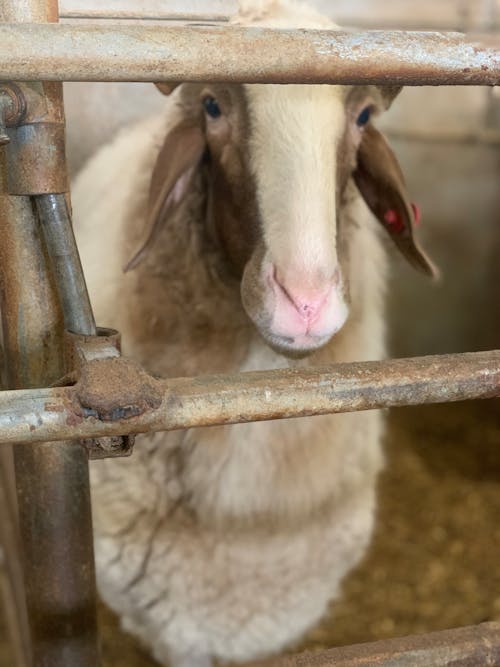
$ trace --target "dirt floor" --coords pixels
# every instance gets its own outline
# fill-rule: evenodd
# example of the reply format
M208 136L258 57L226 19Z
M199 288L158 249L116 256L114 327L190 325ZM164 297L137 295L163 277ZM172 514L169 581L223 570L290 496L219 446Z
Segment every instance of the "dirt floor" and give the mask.
M479 623L488 620L500 620L500 401L486 401L464 404L398 409L390 413L386 446L387 468L381 480L378 525L372 547L365 561L345 582L343 598L319 627L312 631L299 648L320 648ZM115 617L108 611L101 607L104 667L152 667L156 665L142 648L120 632ZM13 664L4 630L0 645L0 666Z

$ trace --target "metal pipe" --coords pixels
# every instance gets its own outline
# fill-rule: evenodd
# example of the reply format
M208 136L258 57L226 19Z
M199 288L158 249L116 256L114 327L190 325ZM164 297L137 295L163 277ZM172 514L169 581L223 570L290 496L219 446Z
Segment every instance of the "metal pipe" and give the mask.
M88 371L75 386L19 391L0 392L0 441L5 444L74 438L90 439L99 437L244 422L373 409L385 407L439 403L500 396L500 351L493 351L384 361L341 364L322 367L250 372L239 374L157 380L137 368L135 364L123 358L96 360L88 363Z
M0 449L0 541L2 552L1 572L0 576L5 615L11 646L14 656L14 667L31 667L31 654L28 619L25 598L25 592L23 572L20 556L21 551L18 524L18 511L14 472L14 463L12 447L5 447Z
M32 195L46 193L66 193L69 187L65 167L64 115L61 108L62 84L58 82L30 82L17 84L10 82L0 85L0 99L7 100L10 107L6 120L9 143L1 152L2 161L5 165L5 177L1 188L5 194L18 195Z
M43 369L58 363L57 356L58 342L62 337L62 329L58 309L53 307L55 296L44 257L38 257L38 261L32 261L39 251L39 232L34 222L33 209L29 197L16 197L0 196L0 233L2 240L0 247L0 310L2 314L3 341L8 386L16 388L30 386L30 378L40 378L39 386L45 384ZM17 651L16 667L32 666L30 631L26 603L26 592L23 573L18 520L18 505L14 481L12 489L10 483L15 465L9 461L14 454L9 450L2 459L2 493L7 496L8 505L3 510L4 514L11 509L12 529L6 522L7 517L3 516L1 537L11 591L6 591L15 602L15 608L11 605L10 632L15 647L21 639L22 644Z
M0 78L20 80L32 79L78 81L211 81L289 83L383 84L392 85L497 85L500 81L499 37L491 35L482 39L455 33L390 31L357 32L312 30L283 30L218 26L204 27L172 27L161 25L120 25L2 24L0 28Z
M374 667L452 667L495 667L500 665L500 622L490 622L478 625L418 635L410 636L335 648L325 651L292 655L265 661L253 663L253 667Z
M63 333L62 315L57 302L57 295L45 255L41 250L41 233L35 218L30 198L18 196L0 196L0 233L2 240L0 244L0 290L3 336L8 386L12 388L43 386L53 381L46 374L58 376L64 372L59 357Z
M19 509L27 593L27 602L33 650L33 667L96 667L99 663L97 642L96 603L96 590L93 563L93 545L87 455L83 447L75 442L45 442L38 447L20 446L15 451Z
M17 447L14 451L28 613L34 665L49 665L59 667L70 664L80 667L97 664L97 645L89 630L96 627L95 594L92 553L92 533L86 451L77 443L62 442L45 444L40 447ZM3 331L9 386L14 387L34 387L49 383L63 374L61 346L63 325L54 283L43 248L39 226L29 197L4 197L0 198L0 285ZM83 509L77 528L71 526L76 507ZM54 645L60 650L60 659L56 655Z
M96 597L87 453L79 442L48 442L36 448L27 446L14 448L19 523L33 667L93 667L99 664L97 640ZM0 220L2 239L0 246L0 286L5 352L9 383L11 387L36 387L53 382L63 374L63 320L52 273L41 237L39 221L28 196L2 196L0 200ZM58 0L2 0L0 19L12 21L58 21ZM59 126L63 111L61 86L35 84L42 107L43 122L55 120ZM35 172L36 157L47 148L45 134L35 132L28 141L34 149L23 165L27 171ZM30 181L21 194L29 194L33 191ZM58 168L65 174L64 161L58 161ZM9 182L3 172L0 181ZM34 110L28 103L28 115Z
M69 8L62 11L59 15L60 19L79 20L114 20L119 21L123 20L134 21L177 21L175 22L217 23L228 22L230 18L229 14L215 13L207 13L183 11L181 12L170 11L166 8L158 7L158 11L150 11L146 9L136 9L132 8L122 9L107 9L103 7L98 9L92 8L83 9Z
M67 205L66 198L63 194L38 195L35 199L48 252L52 263L55 279L61 302L66 329L85 335L96 335L96 325L89 298L79 254L72 228Z

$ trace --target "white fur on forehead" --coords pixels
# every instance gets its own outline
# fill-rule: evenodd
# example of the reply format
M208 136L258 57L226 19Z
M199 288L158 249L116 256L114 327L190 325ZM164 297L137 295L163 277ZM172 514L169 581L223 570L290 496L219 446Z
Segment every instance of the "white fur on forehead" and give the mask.
M238 25L250 25L257 24L264 27L287 28L332 29L338 28L329 18L322 15L305 2L299 2L295 0L240 0L238 13L232 19L232 23Z
M328 277L336 269L335 230L336 208L335 204L337 148L345 127L345 89L341 86L315 85L275 85L254 84L245 86L251 130L249 143L250 153L250 166L257 188L257 199L263 223L263 233L270 258L282 273L294 272L305 280L314 280L315 276Z

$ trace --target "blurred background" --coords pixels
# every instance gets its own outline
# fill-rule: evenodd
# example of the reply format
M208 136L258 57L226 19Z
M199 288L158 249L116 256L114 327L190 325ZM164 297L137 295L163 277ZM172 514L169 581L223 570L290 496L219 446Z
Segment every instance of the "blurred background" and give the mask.
M321 626L313 630L300 648L318 648L428 631L500 619L500 411L498 401L390 410L386 440L387 468L380 481L380 506L375 539L365 562L345 581L344 596ZM418 232L423 245L442 271L441 281L433 284L407 267L388 243L392 259L392 273L388 293L388 314L391 356L406 356L500 348L500 91L484 87L405 88L380 123L402 164L412 197L422 210L422 221ZM500 29L500 0L310 0L342 26L372 29L451 30L488 34ZM119 127L163 106L164 101L151 84L66 84L68 156L74 174L98 145L107 141ZM191 18L201 23L214 16L220 21L235 11L237 3L231 0L60 0L61 14L68 22L105 8L124 17L142 11L152 20L170 14L179 24ZM101 606L105 666L141 667L154 665L146 651L120 632L113 615ZM0 643L0 664L11 664L7 639Z

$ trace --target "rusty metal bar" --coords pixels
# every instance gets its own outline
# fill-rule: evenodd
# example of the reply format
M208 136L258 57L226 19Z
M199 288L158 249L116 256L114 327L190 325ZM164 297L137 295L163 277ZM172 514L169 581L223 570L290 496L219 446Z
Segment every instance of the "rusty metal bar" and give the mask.
M49 664L58 667L70 664L80 667L97 664L97 647L91 631L95 630L95 587L92 563L92 533L86 452L78 443L46 443L37 448L23 447L14 448L27 601L34 666ZM54 283L42 247L39 227L29 197L0 197L0 215L2 242L0 246L0 276L4 338L9 384L14 387L28 387L39 386L59 377L63 370L61 361L62 319L58 306ZM84 509L77 524L73 520L77 509Z
M31 667L31 652L28 620L25 599L25 592L23 571L20 556L21 551L18 524L18 510L14 471L13 447L0 448L0 542L2 553L2 561L0 569L0 586L9 636L14 657L14 667Z
M32 653L30 663L35 667L92 667L98 664L95 582L87 452L78 442L46 442L38 447L24 446L14 448L14 456L25 589ZM8 195L0 197L0 220L2 239L0 254L0 290L5 353L9 385L13 387L35 387L51 383L63 374L63 322L54 276L41 235L39 220L29 195L41 192L63 192L65 188L64 139L62 92L60 84L34 82L26 85L21 95L26 94L26 116L14 135L7 129L10 142L4 150L11 151L0 165L0 182ZM56 21L58 16L57 0L2 0L0 18L11 21Z
M32 82L16 84L10 82L0 84L0 97L11 106L6 118L6 131L8 142L0 153L0 159L5 165L4 169L5 175L2 189L5 194L18 195L25 195L66 192L69 187L65 167L64 116L61 105L62 94L60 82Z
M80 259L69 215L66 199L63 194L38 195L35 199L48 251L54 271L56 283L61 301L65 324L65 328L71 331L86 335L94 335L96 331L96 326L84 278Z
M341 364L321 367L250 372L240 374L158 380L148 375L132 362L122 358L91 361L75 386L23 391L8 391L0 393L0 441L6 444L75 438L89 439L98 437L224 424L400 406L447 402L500 396L500 351Z
M162 21L191 22L204 23L208 22L213 23L227 23L231 17L227 14L217 13L206 13L185 11L181 12L169 11L168 9L156 11L143 10L130 8L121 10L107 9L103 7L99 9L90 8L86 9L70 8L62 11L58 16L62 19L79 20L83 19L88 20L99 20Z
M500 56L498 35L482 39L455 33L388 31L359 32L310 30L283 30L218 26L204 27L172 27L161 25L114 25L1 24L0 29L0 78L6 80L111 81L230 81L235 82L381 84L404 85L497 85L500 80Z
M74 442L49 443L37 447L23 446L16 449L16 465L21 531L25 561L25 575L34 667L94 667L99 664L97 643L96 602L96 591L93 567L93 541L91 520L87 454L83 447Z
M375 667L470 667L498 667L500 663L500 622L491 622L478 625L425 634L341 647L315 653L307 652L252 664L255 667Z

